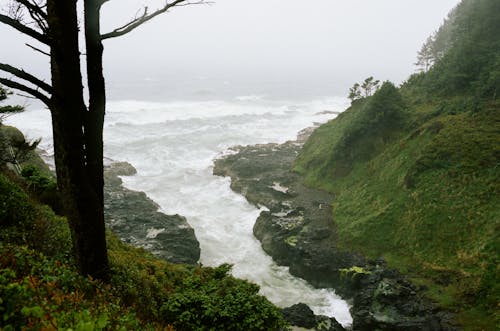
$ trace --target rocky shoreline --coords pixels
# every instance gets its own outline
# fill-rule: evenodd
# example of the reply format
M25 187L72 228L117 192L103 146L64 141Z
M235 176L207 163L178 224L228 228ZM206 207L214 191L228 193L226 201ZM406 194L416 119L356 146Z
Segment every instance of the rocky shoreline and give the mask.
M289 266L291 273L308 281L314 286L322 288L335 288L339 294L352 303L353 330L456 330L448 313L436 310L430 302L421 295L421 289L408 282L399 272L387 268L383 260L370 261L355 253L341 250L336 246L336 234L330 203L335 197L331 194L305 187L298 175L290 171L294 160L310 130L300 133L298 141L290 141L283 144L271 144L235 147L233 153L215 161L214 175L231 176L231 188L246 197L249 202L257 206L265 206L269 210L261 213L254 226L254 234L261 241L263 249L279 264Z
M133 191L123 187L120 176L130 176L136 174L136 169L127 162L116 162L105 168L104 174L105 180L104 194L105 198L105 217L107 226L125 242L144 248L161 258L174 263L196 264L200 256L200 246L193 229L184 217L179 215L168 215L158 212L159 206L142 192Z

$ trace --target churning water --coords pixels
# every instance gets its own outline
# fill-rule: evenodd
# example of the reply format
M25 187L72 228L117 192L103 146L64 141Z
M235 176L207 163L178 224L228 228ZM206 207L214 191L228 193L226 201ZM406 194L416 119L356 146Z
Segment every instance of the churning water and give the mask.
M261 293L278 306L284 307L300 302L308 304L315 313L334 317L344 326L352 323L348 305L330 289L315 289L302 280L292 276L286 267L277 266L261 248L260 243L254 238L252 229L260 210L246 201L244 197L231 191L229 178L212 176L213 160L227 151L230 146L273 142L280 143L295 138L298 131L317 122L324 122L336 116L324 110L340 111L346 107L344 98L336 98L292 104L278 101L265 101L257 96L245 96L226 101L161 102L119 101L109 102L105 128L105 157L115 161L127 161L137 169L137 175L123 178L125 187L146 192L148 196L160 205L162 213L184 215L194 229L201 246L201 263L210 267L225 263L233 264L233 275L250 280L261 286ZM25 132L29 138L43 137L41 147L50 153L52 149L49 112L40 110L30 110L9 119L8 123L16 126ZM162 229L148 229L150 237Z

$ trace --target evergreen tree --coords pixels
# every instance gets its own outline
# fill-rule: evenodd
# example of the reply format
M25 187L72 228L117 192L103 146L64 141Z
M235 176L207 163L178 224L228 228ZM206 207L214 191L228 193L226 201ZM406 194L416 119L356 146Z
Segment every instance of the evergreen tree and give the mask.
M0 126L1 126L4 120L9 116L16 113L22 112L24 109L23 107L18 105L14 106L10 105L5 105L7 106L0 106ZM0 85L0 102L1 102L7 99L8 95L12 93L10 92L5 89Z
M379 80L373 80L375 79L371 76L367 78L366 78L362 84L361 83L361 87L364 91L365 98L366 97L368 97L372 95L374 91L376 91L380 82Z
M436 60L435 55L433 48L433 46L435 41L433 36L429 36L417 54L417 62L414 64L419 67L420 70L425 72L429 70L429 69L435 61Z
M496 99L497 91L500 84L500 32L500 1L496 0L463 0L452 12L433 38L432 51L435 62L426 75L420 79L418 84L430 95L473 95L483 98Z
M20 163L24 161L29 152L35 149L41 140L37 140L33 142L28 142L15 135L7 135L2 127L3 120L10 115L24 111L23 106L17 106L8 105L6 106L0 106L0 167L10 163L19 174L20 172ZM8 95L12 93L0 86L0 102L7 100Z
M348 98L351 99L351 103L362 98L362 96L359 83L355 83L349 90L349 93Z

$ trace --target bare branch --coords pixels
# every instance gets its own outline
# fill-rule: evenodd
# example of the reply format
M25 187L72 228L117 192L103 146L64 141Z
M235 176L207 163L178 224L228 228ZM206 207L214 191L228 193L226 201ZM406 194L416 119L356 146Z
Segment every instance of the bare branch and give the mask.
M3 23L10 26L15 29L22 33L27 35L47 45L50 45L50 40L47 35L41 33L23 24L18 20L12 18L8 16L1 14L0 15L0 23Z
M52 87L48 84L21 69L19 69L7 64L0 63L0 70L10 73L19 78L27 81L37 86L50 94L52 94Z
M38 52L42 54L50 57L50 53L44 51L34 46L27 43L25 43L26 47L27 45L28 47L33 49L33 50Z
M32 11L29 11L29 13L31 17L34 21L40 30L44 32L45 33L47 33L48 29L48 24L46 20L42 17L41 17L36 13Z
M27 25L36 24L40 30L45 34L48 30L48 24L47 20L48 16L44 9L42 9L46 7L46 3L42 0L12 0L14 1L9 8L9 12L8 16L14 19L23 24ZM33 21L34 22L25 22L24 18L24 14L26 11L28 12Z
M176 0L171 2L166 2L163 7L151 13L148 13L148 7L144 7L144 11L142 15L135 18L126 24L108 33L101 35L102 40L121 36L128 33L157 16L166 12L171 8L175 6L179 7L182 6L202 4L209 4L213 2L201 0L193 2L194 1L180 0Z
M42 8L39 4L33 1L25 0L14 0L17 2L21 4L27 8L30 12L32 12L42 18L47 19L47 14Z
M18 3L10 3L7 8L7 12L8 16L18 21L22 22L24 15L24 11L22 5Z
M18 82L13 81L9 79L4 78L0 78L0 83L8 87L22 91L31 95L38 99L44 103L50 108L51 104L51 102L50 98L46 95L39 91L22 84Z
M17 96L20 96L24 98L33 99L39 99L35 97L30 95L20 93L16 93Z

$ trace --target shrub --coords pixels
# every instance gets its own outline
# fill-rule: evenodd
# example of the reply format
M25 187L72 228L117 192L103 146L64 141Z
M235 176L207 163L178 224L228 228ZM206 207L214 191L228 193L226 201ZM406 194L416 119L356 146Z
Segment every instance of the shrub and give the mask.
M57 184L53 177L44 173L37 167L33 165L28 165L23 168L21 172L21 176L25 179L28 187L28 191L39 201L52 207L54 211L58 212L62 209L62 205L59 194L57 188Z
M263 297L258 294L258 286L228 275L230 265L223 265L217 268L210 268L195 266L174 265L157 259L142 250L125 245L110 234L108 238L113 279L116 295L121 297L122 302L133 307L142 319L172 324L176 330L276 330L285 325L280 310Z
M199 276L195 274L185 279L179 291L168 297L161 307L160 312L162 317L169 321L172 321L174 326L180 330L278 330L285 325L281 320L281 312L263 297L258 295L259 286L234 278L227 274L230 268L227 264L217 268L209 270L208 275Z
M0 176L0 227L10 226L16 224L18 225L24 223L33 221L34 209L30 203L27 195L16 185L1 173Z

